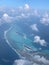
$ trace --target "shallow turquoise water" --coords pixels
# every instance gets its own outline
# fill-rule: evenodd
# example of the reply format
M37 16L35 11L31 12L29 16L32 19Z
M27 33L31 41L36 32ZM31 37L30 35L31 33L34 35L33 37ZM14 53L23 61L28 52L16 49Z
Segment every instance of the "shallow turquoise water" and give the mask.
M27 38L26 39L23 37L24 36L18 33L15 33L20 31L18 30L17 30L14 28L12 28L9 32L8 30L7 37L9 41L14 41L14 42L9 44L13 45L12 44L14 45L15 44L18 49L23 49L25 47L22 45L26 45L31 48L33 49L31 50L37 50L33 45L33 44L32 40L31 40ZM21 30L21 29L20 28L20 30Z
M34 51L34 50L38 51L38 48L35 47L32 41L33 40L31 40L28 38L25 39L23 36L22 29L17 26L15 27L16 26L12 27L12 28L9 32L8 30L7 37L10 42L10 43L12 46L13 47L17 50L17 49L21 50L24 49L24 45L28 46L29 47ZM46 53L49 54L49 50L42 50L42 53ZM20 33L21 31L21 35Z

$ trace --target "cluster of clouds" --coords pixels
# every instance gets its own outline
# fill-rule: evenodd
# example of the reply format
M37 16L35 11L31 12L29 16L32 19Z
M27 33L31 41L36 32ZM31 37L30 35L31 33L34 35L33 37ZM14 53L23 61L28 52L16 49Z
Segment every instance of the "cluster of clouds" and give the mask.
M49 60L47 59L43 56L38 55L34 55L33 57L33 61L31 61L24 59L19 59L14 61L13 65L49 65Z
M13 9L11 9L10 10L8 9L8 11L6 10L6 8L2 8L2 10L0 10L0 12L2 12L3 14L1 15L0 22L1 22L1 20L4 20L5 21L8 22L8 23L11 22L12 20L16 19L16 20L21 18L26 18L32 15L38 15L38 11L37 10L32 10L31 7L28 4L25 4L23 7L22 6L15 9L13 8ZM15 16L10 16L9 13L10 12L10 14L16 15ZM3 11L2 10L3 10Z
M34 34L34 43L37 43L41 45L42 46L46 46L47 44L47 42L43 39L39 38L41 37L37 35L35 36ZM33 31L39 32L39 30L37 26L37 24L33 24L30 26Z
M0 19L0 25L4 23L11 23L13 21L13 17L10 16L6 13L4 13Z
M43 63L43 65L49 65L49 60L44 57L45 56L35 55L34 58L34 60L40 63Z
M10 12L10 14L16 15L15 16L11 16L9 15L9 12L7 13L7 11L5 11L7 9L2 7L2 8L0 11L4 12L1 18L0 18L0 24L2 19L5 21L9 23L9 22L11 22L16 19L16 20L19 20L21 18L23 19L23 18L31 17L31 16L37 16L38 17L39 16L40 18L40 22L45 25L48 25L49 24L49 15L48 12L46 12L47 13L41 14L41 11L38 10L36 9L33 9L28 4L25 4L24 6L20 6L20 7L18 7L17 9L10 9L11 12ZM36 24L33 26L37 32L39 30L36 28L37 25ZM16 14L16 13L18 13ZM3 11L2 10L3 10ZM6 13L5 12L6 12ZM32 27L32 26L31 26Z
M15 60L13 64L14 65L32 65L28 60L18 59L20 60Z
M2 17L2 18L4 21L10 23L8 22L12 22L10 21L14 18L12 17L11 17L6 13L4 13Z
M34 42L37 43L38 43L42 46L46 46L46 44L47 42L43 39L40 38L40 36L35 36L34 38Z

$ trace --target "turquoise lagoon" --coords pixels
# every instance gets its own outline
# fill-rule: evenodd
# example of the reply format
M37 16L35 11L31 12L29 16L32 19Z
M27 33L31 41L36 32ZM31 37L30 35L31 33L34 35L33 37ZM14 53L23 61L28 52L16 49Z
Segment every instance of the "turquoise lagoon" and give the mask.
M19 50L23 50L27 47L29 50L30 51L41 52L39 53L49 54L49 50L43 50L39 51L39 49L35 46L34 45L34 44L32 40L28 38L24 38L24 36L22 32L22 30L19 26L15 25L17 26L12 25L11 29L8 31L6 36L11 45L16 51Z

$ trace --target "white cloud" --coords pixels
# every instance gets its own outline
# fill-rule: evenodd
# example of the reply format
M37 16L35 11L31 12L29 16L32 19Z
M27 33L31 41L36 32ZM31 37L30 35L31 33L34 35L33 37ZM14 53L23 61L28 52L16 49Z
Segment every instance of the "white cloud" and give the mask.
M32 30L37 31L39 31L37 27L37 24L34 24L30 26L32 29Z
M30 6L28 4L24 4L24 6L19 6L18 10L19 8L19 11L23 12L28 11L30 10Z
M5 13L1 16L0 21L0 26L4 23L10 23L14 21L15 19L15 18L10 16L6 13Z
M3 16L4 18L8 18L9 17L8 14L4 13Z
M41 20L40 20L42 24L48 25L49 23L49 18L43 18L45 17L41 18Z
M17 60L15 60L13 65L32 65L29 61L21 59Z
M43 64L44 65L49 65L49 60L47 59L43 56L38 55L34 55L33 57L33 61L31 62L27 60L23 59L19 59L14 61L13 65L39 65ZM40 64L40 63L41 63L42 64Z
M3 19L4 21L10 23L8 22L12 22L13 18L14 17L10 17L7 13L4 13L2 17L2 21Z
M46 44L46 41L44 39L40 39L40 36L35 36L34 38L34 42L37 43L38 43L43 46L47 45Z
M24 7L27 11L30 7L28 4L25 4Z
M34 58L35 61L41 62L47 65L49 65L49 60L47 59L43 56L42 57L39 55L35 55Z
M23 60L15 60L14 65L24 65L25 61Z
M49 24L49 14L47 13L46 13L41 17L40 21L42 24L47 25Z

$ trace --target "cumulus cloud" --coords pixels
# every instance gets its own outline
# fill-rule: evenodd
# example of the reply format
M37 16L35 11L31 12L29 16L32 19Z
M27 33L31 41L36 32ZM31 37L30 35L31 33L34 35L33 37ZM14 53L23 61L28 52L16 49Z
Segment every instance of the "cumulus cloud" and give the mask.
M15 8L11 9L13 8L9 9L7 7L8 11L7 12L5 7L3 10L2 7L0 9L2 9L1 11L1 20L0 21L8 22L8 23L14 21L15 20L19 20L24 18L28 18L26 19L30 18L30 16L38 15L38 11L36 10L31 9L31 7L27 4L23 5L25 6L21 6L16 9ZM33 12L34 15L32 15ZM9 16L9 14L10 14L10 15ZM2 22L0 22L0 23L1 23ZM36 29L37 31L37 28Z
M33 57L33 61L32 62L24 59L19 59L14 61L13 65L39 65L43 64L44 65L49 65L49 60L47 59L43 56L38 55L34 55ZM42 64L40 64L40 63L41 63Z
M31 7L27 4L24 4L24 6L19 6L19 10L22 11L29 10L30 8Z
M32 30L37 31L39 31L37 27L37 24L34 24L30 26L32 29Z
M3 14L2 19L7 22L12 22L14 18L15 20L18 20L22 18L23 19L23 16L24 18L27 18L27 19L35 15L38 16L38 15L41 15L39 14L39 10L36 9L31 9L31 7L28 4L25 4L24 6L21 6L19 8L16 9L13 8L13 9L8 9L9 11L6 12L6 8L5 8L5 11L4 10L2 12L5 12L5 13ZM43 17L41 17L40 22L44 24L48 24L49 23L49 18L48 17L49 16L47 12L45 15L43 15ZM37 24L34 24L33 27L31 26L33 30L35 30L38 31ZM10 15L8 13L11 12ZM11 16L10 16L11 15ZM13 16L13 17L12 17ZM34 28L34 29L33 28Z
M40 36L35 36L34 38L34 42L37 43L38 43L43 46L46 46L46 41L44 39L40 39Z
M44 64L49 65L49 60L47 59L43 56L42 57L39 55L35 55L34 57L35 61L42 62Z
M25 4L24 7L27 11L30 7L28 4Z
M13 64L14 65L32 65L29 61L21 59L17 60L15 60Z
M2 21L3 19L4 21L10 23L8 22L12 22L13 17L11 17L6 13L4 13L2 17Z
M10 16L6 13L5 13L1 16L0 21L0 26L4 23L10 23L16 20L16 18Z
M47 25L49 24L49 14L47 13L46 13L41 17L40 21L42 24Z

